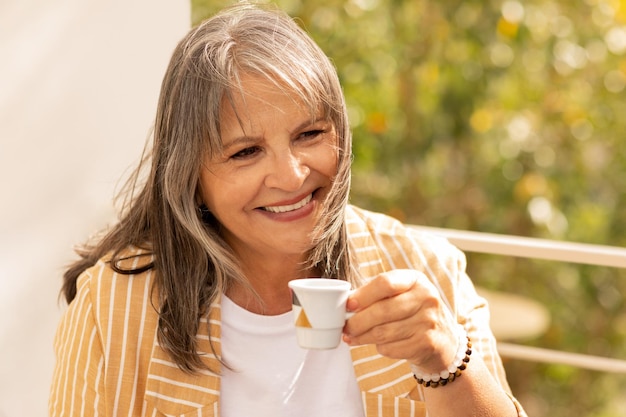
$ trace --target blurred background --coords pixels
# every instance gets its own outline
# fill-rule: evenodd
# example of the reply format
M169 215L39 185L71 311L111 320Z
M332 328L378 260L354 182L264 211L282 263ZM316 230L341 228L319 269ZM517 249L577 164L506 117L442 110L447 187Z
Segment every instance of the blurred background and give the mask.
M112 200L121 178L138 159L151 126L162 76L175 44L190 27L190 5L187 1L154 2L147 0L114 0L105 2L89 0L2 0L0 4L0 225L0 417L38 417L47 415L47 399L53 365L52 340L64 304L58 301L62 270L74 258L73 247L115 219Z
M275 3L298 19L336 64L345 91L354 133L353 204L381 211L413 224L626 247L626 0L319 0L279 0ZM516 294L540 303L550 311L550 327L535 338L509 341L559 350L626 359L626 270L475 254L468 254L470 276L483 288ZM533 417L597 416L614 417L626 415L626 375L588 371L567 366L506 361L511 387ZM192 19L197 22L229 2L192 0Z
M413 224L619 246L626 242L626 145L626 2L622 0L545 1L369 0L279 0L275 3L298 19L337 65L347 99L354 132L353 204L381 211ZM116 219L112 199L128 169L137 161L151 125L160 81L174 44L189 27L232 1L151 2L144 0L102 2L70 0L7 1L0 5L0 196L0 417L44 416L52 365L52 337L64 304L56 302L63 267L73 259L72 247ZM511 341L533 346L626 359L626 270L474 254L468 254L470 276L483 288L520 295L543 304L550 312L550 326L537 337ZM505 363L513 390L532 416L626 416L626 376L556 365L509 361Z

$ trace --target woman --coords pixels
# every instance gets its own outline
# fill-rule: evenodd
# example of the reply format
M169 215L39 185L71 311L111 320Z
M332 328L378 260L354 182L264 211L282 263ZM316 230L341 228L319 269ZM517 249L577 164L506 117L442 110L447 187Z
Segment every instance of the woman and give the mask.
M464 271L464 256L444 240L418 234L392 219L347 205L350 182L351 137L342 93L335 70L321 49L290 19L279 11L241 3L222 12L191 31L177 46L163 80L146 180L141 181L141 164L129 185L127 206L119 223L97 242L81 250L81 258L65 273L63 293L69 304L54 340L57 360L50 400L50 415L302 416L425 416L509 416L526 415L510 393L488 324L487 308ZM307 351L296 346L288 281L317 275L347 280L356 288L346 307L355 314L347 321L341 346L329 351Z

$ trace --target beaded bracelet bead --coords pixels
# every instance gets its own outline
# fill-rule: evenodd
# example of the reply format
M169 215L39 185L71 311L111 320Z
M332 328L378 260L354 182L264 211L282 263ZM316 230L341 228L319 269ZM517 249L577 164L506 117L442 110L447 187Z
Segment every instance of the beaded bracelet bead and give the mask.
M411 369L418 384L422 385L426 387L436 388L440 386L444 386L458 378L466 368L469 362L472 351L472 346L471 341L463 327L459 325L457 332L458 342L457 352L453 362L449 365L447 369L439 373L428 373L422 372L416 365L411 365Z

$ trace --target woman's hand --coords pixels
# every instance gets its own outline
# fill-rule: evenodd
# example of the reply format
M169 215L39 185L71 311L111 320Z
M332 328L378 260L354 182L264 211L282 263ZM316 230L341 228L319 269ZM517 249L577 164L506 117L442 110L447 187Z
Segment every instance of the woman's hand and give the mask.
M423 273L413 270L393 270L382 274L352 293L347 302L347 310L355 313L348 321L344 329L344 341L350 345L374 344L381 355L396 359L405 359L427 372L441 372L453 361L457 349L456 324L436 289Z

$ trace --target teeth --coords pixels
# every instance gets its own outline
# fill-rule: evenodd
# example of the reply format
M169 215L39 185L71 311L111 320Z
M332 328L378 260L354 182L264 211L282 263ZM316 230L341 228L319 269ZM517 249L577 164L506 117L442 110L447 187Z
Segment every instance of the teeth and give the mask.
M292 205L280 206L272 206L264 207L265 210L270 212L277 213L282 213L290 211L296 210L304 206L309 202L310 202L312 198L312 193L302 200Z

